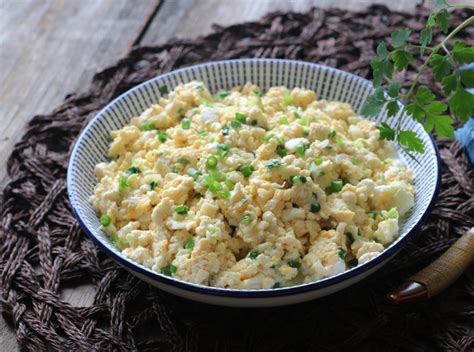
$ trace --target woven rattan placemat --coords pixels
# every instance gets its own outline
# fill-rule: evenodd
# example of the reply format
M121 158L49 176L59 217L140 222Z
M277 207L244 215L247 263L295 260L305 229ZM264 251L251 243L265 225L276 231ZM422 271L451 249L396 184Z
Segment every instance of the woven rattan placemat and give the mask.
M473 350L474 274L472 268L456 284L434 299L413 306L395 307L385 304L384 297L388 291L445 250L469 227L474 226L474 171L468 167L467 160L455 142L438 142L443 165L442 188L436 207L417 238L411 242L383 269L357 285L322 299L294 306L269 309L235 309L204 305L180 299L150 287L127 273L99 251L80 229L71 212L66 193L65 177L69 151L78 133L88 120L110 100L131 87L158 74L187 65L213 60L246 57L269 57L299 59L341 68L365 77L369 77L369 64L378 41L404 26L419 30L425 13L407 14L390 12L384 7L371 7L364 14L340 10L314 10L306 14L278 13L267 16L259 22L242 24L224 28L216 27L213 34L197 40L179 40L155 47L138 47L117 64L96 75L90 89L84 94L73 94L49 115L34 117L21 140L15 147L7 164L11 180L3 192L1 246L1 293L3 316L14 327L19 344L24 350L97 351L115 350L172 351L255 351L404 350L415 351L438 350ZM75 288L90 283L95 287L94 303L86 307L76 307L65 301L61 293L65 287ZM455 13L453 22L458 23L467 14ZM425 76L424 81L437 91L430 78ZM472 29L463 36L474 38Z

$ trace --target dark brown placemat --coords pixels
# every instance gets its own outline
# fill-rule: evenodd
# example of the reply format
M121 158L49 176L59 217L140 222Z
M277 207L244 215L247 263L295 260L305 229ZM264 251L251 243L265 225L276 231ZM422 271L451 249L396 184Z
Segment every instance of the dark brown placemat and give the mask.
M474 173L457 143L445 141L439 143L443 166L442 189L436 206L417 239L412 241L384 268L359 284L328 297L295 306L267 309L236 309L210 306L180 299L150 287L121 269L110 259L100 252L83 233L72 215L66 194L65 177L70 147L84 124L110 100L131 87L158 74L191 64L213 60L246 57L269 57L299 59L341 68L365 77L369 77L369 64L378 41L404 26L417 30L421 29L425 13L407 14L392 12L381 6L375 6L362 13L339 10L314 10L306 14L272 14L260 21L223 28L217 27L212 35L196 40L172 41L161 46L137 48L117 64L96 75L88 93L68 96L65 103L48 115L34 117L21 140L15 147L8 162L11 181L3 191L1 246L1 287L3 317L14 326L19 344L23 349L36 351L51 350L235 351L396 350L422 351L431 350L470 350L474 349L473 320L474 273L472 268L452 287L430 301L407 307L394 307L385 303L384 294L449 247L469 227L474 226ZM65 287L75 288L85 284L94 284L95 296L92 306L75 308L60 294ZM454 25L467 15L457 12L453 17ZM473 38L472 28L462 36ZM428 76L423 80L437 90Z

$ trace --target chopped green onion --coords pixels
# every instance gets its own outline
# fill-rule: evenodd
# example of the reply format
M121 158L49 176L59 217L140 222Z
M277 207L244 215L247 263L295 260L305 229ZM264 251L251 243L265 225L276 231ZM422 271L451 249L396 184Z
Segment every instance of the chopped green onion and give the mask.
M185 249L193 249L195 245L195 242L194 237L190 236L191 237L188 237L185 243Z
M248 225L249 224L251 220L251 216L253 216L249 213L247 213L243 215L242 219L242 223L246 225Z
M159 132L158 134L158 138L160 142L165 143L167 139L167 135L163 132Z
M211 101L206 98L202 98L201 100L201 104L206 106L208 107L212 107L213 105Z
M361 237L362 235L362 233L359 227L357 230L357 236Z
M280 146L278 146L276 151L279 156L283 158L284 157L288 154L287 153L284 147Z
M225 200L229 198L231 194L230 191L226 190L224 190L220 192L219 195L221 198Z
M153 122L145 122L140 126L142 127L140 127L142 131L147 131L156 130L156 128Z
M309 124L309 120L307 116L305 116L300 119L300 124L304 126L308 126Z
M339 146L343 146L345 143L342 137L338 135L335 138L336 144Z
M241 123L240 122L236 120L232 120L231 123L231 125L232 127L237 129L241 127Z
M341 192L340 191L342 190L343 186L343 181L339 180L335 181L331 181L330 187L329 188L331 193Z
M289 266L293 268L299 269L301 267L301 263L297 261L290 261L288 262L288 266Z
M203 174L197 169L193 168L188 168L187 173L190 176L195 180L201 175Z
M330 131L328 134L328 138L334 138L336 136L337 132L334 130Z
M266 163L265 162L265 167L269 169L275 168L276 167L285 166L286 164L287 163L277 160L273 160Z
M279 123L283 125L288 125L289 123L288 118L285 116L284 116L279 119Z
M178 159L177 158L177 163L184 165L188 164L189 162L189 160L185 159L180 159L182 158Z
M177 269L177 267L175 265L171 264L160 269L162 274L167 276L171 276L176 273Z
M295 185L293 184L302 183L306 183L307 181L306 177L304 176L290 176L288 180L290 184Z
M320 203L316 201L317 202L313 202L310 207L310 211L313 213L317 213L319 212L321 208Z
M376 220L375 219L377 218L378 214L377 212L372 212L372 219Z
M122 176L119 178L119 182L118 191L119 195L122 196L125 189L125 188L130 186L130 184L127 176Z
M226 97L230 95L230 93L226 91L222 91L216 94L216 99L221 100L222 100Z
M216 167L218 163L218 159L214 156L211 156L207 159L206 164L207 168L211 169Z
M209 170L209 174L214 180L221 181L225 180L225 177L222 173L217 170L211 170L213 169Z
M276 135L272 134L274 133L269 133L265 135L262 139L264 142L267 142Z
M277 282L271 287L274 289L282 288L281 287L281 283Z
M246 119L247 119L246 115L243 114L239 112L237 112L236 115L236 121L243 123L246 123Z
M294 111L293 114L294 118L297 119L301 119L301 115L296 111Z
M117 233L114 232L112 233L110 238L113 245L119 249L121 249L121 245L120 240Z
M399 216L399 214L396 208L392 208L387 212L387 216L390 218L398 218Z
M318 157L314 159L314 162L316 166L318 166L322 164L323 163L323 159Z
M297 148L297 154L299 157L303 157L306 150L310 148L309 147L305 145L298 145Z
M249 254L249 258L253 260L254 260L262 253L260 253L257 251L251 251Z
M203 137L204 137L208 136L208 132L202 131L200 132L198 132L198 136Z
M127 171L126 173L128 176L132 174L140 174L141 172L141 170L137 167L132 165Z
M174 212L179 215L187 215L188 211L188 207L184 205L180 205L173 208Z
M308 128L304 128L303 131L302 136L304 137L308 137L310 133L309 129Z
M110 225L111 221L111 219L108 215L104 214L100 217L100 222L102 226L106 227Z
M214 180L210 183L209 187L209 191L210 189L211 193L216 194L220 191L222 190L222 186L219 181Z
M256 90L255 95L260 98L264 96L265 94L262 92L257 91Z
M230 189L232 189L234 187L234 183L230 180L225 180L225 182L224 182L226 186Z
M338 249L338 254L341 259L344 259L346 252L346 250L344 248L340 247Z
M354 165L358 165L359 163L359 161L355 158L350 158L351 163Z
M222 134L225 136L229 134L229 126L228 128L227 124L225 124L222 129Z
M151 191L152 190L154 190L156 188L157 184L157 182L156 181L152 181L150 184Z
M239 168L239 170L245 177L249 177L255 170L253 166L249 164L245 164Z
M215 142L215 136L211 136L209 139L210 142L213 143Z
M252 127L253 126L256 126L258 124L258 120L257 119L253 119L251 122Z
M186 118L185 117L182 121L181 125L183 129L187 130L190 129L191 123L192 122L188 119Z
M227 144L217 144L218 150L217 154L222 157L225 157L227 155L230 148L231 147Z
M167 86L165 85L161 86L160 85L159 90L161 95L164 96L169 94L169 91Z
M283 97L283 103L288 106L292 104L292 99L290 95L289 94L285 94Z

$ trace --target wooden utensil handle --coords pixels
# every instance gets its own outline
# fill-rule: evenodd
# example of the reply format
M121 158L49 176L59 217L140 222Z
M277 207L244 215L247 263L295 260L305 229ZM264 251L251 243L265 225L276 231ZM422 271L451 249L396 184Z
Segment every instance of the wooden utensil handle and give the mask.
M408 281L387 296L388 300L395 304L408 303L413 303L433 296L439 293L454 282L468 267L474 261L474 228L471 228L450 247L447 251L431 264L408 279Z
M428 291L428 297L431 297L437 294L453 283L467 268L471 264L474 259L474 228L472 228L456 241L447 251L431 264L419 272L412 276L409 280L425 285Z

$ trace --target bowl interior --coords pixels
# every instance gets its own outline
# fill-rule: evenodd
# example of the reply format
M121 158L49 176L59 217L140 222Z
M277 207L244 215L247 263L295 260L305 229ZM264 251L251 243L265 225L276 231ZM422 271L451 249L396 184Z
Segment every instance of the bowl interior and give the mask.
M68 171L68 191L72 207L82 225L90 235L105 248L123 257L100 230L100 223L89 201L97 182L94 172L95 165L107 159L107 152L109 144L109 131L123 127L134 116L139 115L152 104L157 102L160 96L160 87L165 85L172 91L178 84L196 80L203 81L213 93L251 82L266 90L273 86L283 85L289 88L302 87L315 91L320 99L340 101L349 103L355 111L359 112L365 99L373 90L371 82L343 71L319 65L297 61L264 59L245 59L217 62L195 66L179 70L157 77L138 86L120 96L103 109L84 129L77 141L70 160ZM429 209L437 191L439 179L439 169L437 151L432 139L424 130L423 126L404 115L401 124L402 129L415 131L423 141L426 152L418 157L418 163L400 152L400 156L413 171L416 191L415 206L400 222L400 236L386 251L371 261L356 268L367 267L392 248L396 249ZM393 126L398 119L388 119L385 109L373 120L377 122L384 121ZM142 270L151 271L130 260L126 259L133 266L141 266Z

